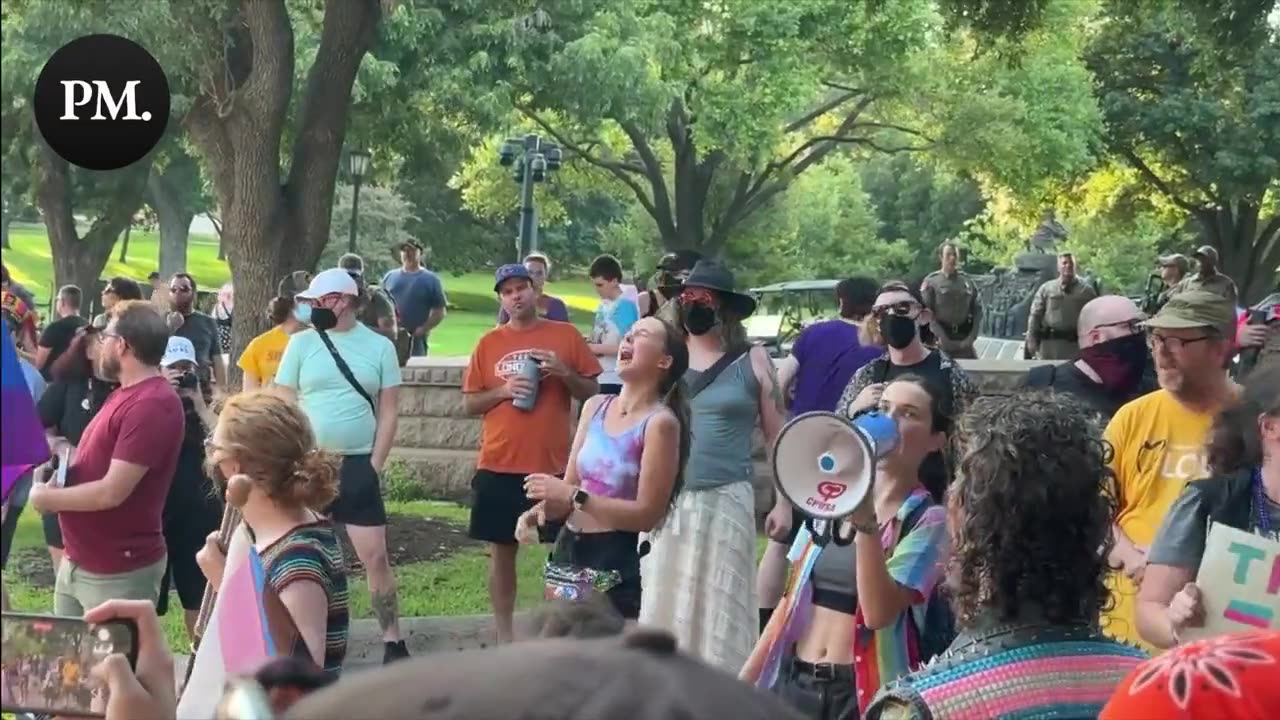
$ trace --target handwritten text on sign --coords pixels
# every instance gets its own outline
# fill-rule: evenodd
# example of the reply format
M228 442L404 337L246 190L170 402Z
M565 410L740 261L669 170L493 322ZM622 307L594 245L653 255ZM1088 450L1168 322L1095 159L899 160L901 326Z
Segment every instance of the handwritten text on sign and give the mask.
M1196 582L1201 591L1206 613L1205 627L1189 635L1202 637L1259 628L1280 628L1280 542L1244 532L1216 522L1211 528Z

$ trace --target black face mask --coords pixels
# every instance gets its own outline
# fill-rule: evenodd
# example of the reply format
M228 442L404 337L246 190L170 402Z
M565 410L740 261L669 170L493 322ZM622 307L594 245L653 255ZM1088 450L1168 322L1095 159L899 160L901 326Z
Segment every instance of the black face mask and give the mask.
M889 315L880 321L880 328L885 340L890 347L901 350L909 346L917 338L918 330L916 319L899 315Z
M319 307L313 307L310 316L311 325L317 330L322 331L332 330L337 324L337 314L331 309Z
M1080 350L1079 357L1093 369L1101 380L1104 388L1110 393L1123 397L1135 391L1140 383L1149 361L1149 355L1145 337L1141 334L1135 334L1103 342Z
M711 331L719 322L714 308L704 304L696 303L681 307L682 323L689 334L696 336L701 336Z

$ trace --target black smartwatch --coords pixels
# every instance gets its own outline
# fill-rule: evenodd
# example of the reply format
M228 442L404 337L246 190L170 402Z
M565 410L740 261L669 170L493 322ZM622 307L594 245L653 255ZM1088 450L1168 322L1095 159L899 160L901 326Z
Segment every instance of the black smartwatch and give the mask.
M589 500L590 495L584 489L577 489L574 493L572 499L573 506L577 509L581 510Z

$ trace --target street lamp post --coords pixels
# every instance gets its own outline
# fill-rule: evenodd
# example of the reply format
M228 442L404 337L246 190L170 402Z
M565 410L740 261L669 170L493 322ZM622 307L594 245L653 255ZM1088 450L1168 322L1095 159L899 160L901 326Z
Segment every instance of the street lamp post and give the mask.
M351 150L348 155L349 171L353 181L353 191L349 237L349 253L356 253L356 243L358 222L359 200L360 190L363 178L367 171L371 153L363 150Z
M521 185L521 204L519 234L519 247L521 258L537 250L537 229L534 199L534 183L545 181L548 172L559 170L562 163L562 151L557 145L543 140L538 135L530 134L522 138L507 138L500 151L500 164L504 166L514 166L513 179Z

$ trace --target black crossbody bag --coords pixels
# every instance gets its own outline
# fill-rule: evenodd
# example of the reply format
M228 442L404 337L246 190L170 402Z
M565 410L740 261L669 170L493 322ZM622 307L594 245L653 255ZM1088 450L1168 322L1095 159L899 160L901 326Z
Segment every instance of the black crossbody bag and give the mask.
M326 331L316 329L317 333L333 358L339 371L357 393L367 401L376 418L377 409L375 402L368 392L358 382L349 366L340 354L336 347L328 336Z

